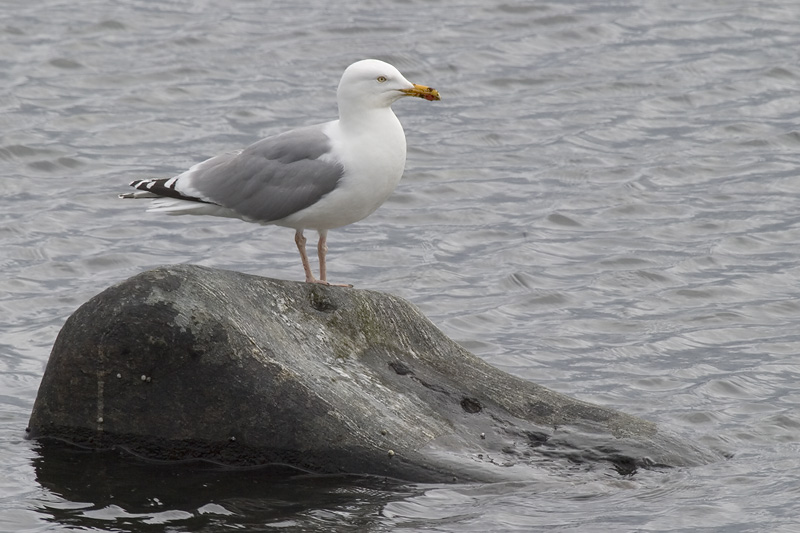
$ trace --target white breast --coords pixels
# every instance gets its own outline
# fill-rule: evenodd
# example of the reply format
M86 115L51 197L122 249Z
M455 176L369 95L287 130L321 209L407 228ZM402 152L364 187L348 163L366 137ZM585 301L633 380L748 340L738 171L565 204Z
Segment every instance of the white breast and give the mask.
M402 177L406 156L406 144L404 132L400 123L389 107L368 113L361 124L351 125L348 134L344 135L339 121L330 122L325 132L332 139L333 153L337 154L336 160L343 165L345 172L335 189L311 206L287 217L275 224L300 229L330 229L350 224L367 217L388 199Z

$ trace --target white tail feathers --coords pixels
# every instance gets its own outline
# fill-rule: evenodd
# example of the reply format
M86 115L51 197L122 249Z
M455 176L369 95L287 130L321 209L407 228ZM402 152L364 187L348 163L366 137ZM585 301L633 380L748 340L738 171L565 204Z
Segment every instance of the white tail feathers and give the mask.
M171 215L208 215L235 218L242 218L236 212L228 208L214 204L170 198L160 197L153 201L147 212L156 212ZM127 193L130 194L138 194L136 193Z

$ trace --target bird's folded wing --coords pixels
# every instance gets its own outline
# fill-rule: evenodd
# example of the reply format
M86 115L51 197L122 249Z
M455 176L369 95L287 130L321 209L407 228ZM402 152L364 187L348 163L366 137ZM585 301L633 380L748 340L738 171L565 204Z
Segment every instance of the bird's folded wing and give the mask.
M263 222L277 221L312 205L334 189L344 173L344 168L331 154L331 142L323 130L324 124L299 129L261 140L237 153L221 155L202 162L177 178L176 189L187 195L234 210L245 218Z

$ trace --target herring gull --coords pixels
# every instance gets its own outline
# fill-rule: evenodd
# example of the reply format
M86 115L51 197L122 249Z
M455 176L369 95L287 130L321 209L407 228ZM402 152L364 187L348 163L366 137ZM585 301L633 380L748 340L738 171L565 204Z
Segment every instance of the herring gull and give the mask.
M412 96L432 101L440 99L439 93L433 88L411 83L392 65L371 58L351 64L345 71L337 88L339 119L290 131L263 139L241 150L213 157L172 178L141 179L129 183L138 191L119 195L123 198L158 198L148 210L173 215L192 214L239 218L249 222L293 228L307 282L327 284L326 259L328 230L357 222L374 212L391 194L402 177L406 158L406 141L403 128L390 106L401 97ZM319 280L313 275L306 252L304 229L316 230L318 234Z

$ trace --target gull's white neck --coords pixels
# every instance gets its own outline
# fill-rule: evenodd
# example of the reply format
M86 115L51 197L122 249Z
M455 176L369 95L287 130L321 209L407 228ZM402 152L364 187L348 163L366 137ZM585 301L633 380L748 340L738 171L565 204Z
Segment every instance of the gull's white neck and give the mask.
M340 113L339 122L342 129L353 132L362 131L368 131L372 129L392 127L403 129L399 121L390 106L371 107L353 106L343 106L340 104L339 109Z

